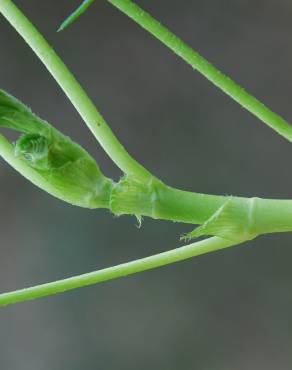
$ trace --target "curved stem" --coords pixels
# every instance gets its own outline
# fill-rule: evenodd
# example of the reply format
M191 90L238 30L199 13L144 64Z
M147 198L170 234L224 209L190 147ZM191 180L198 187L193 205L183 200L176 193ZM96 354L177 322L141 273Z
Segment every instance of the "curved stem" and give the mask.
M144 167L131 157L116 137L81 86L60 58L40 33L11 0L0 0L0 12L23 38L41 60L63 90L76 109L84 120L93 134L110 157L123 172L133 175L142 180L148 179L151 175Z
M48 296L78 288L91 285L148 270L167 265L193 257L218 250L230 247L240 242L231 241L216 237L213 237L208 239L201 241L179 248L155 255L104 269L65 279L11 292L0 294L0 306L10 305L14 303L27 301L42 297Z
M265 123L271 128L291 142L292 142L292 126L284 119L279 115L275 113L246 91L239 85L220 71L197 52L195 51L178 37L150 15L130 0L106 0L116 7L136 22L143 28L149 32L185 61L238 103Z
M61 60L42 36L11 0L0 0L0 11L25 40L39 57L67 95L94 135L114 162L126 173L141 181L146 183L152 180L152 175L142 166L130 156L115 136L82 88ZM94 272L0 295L0 305L5 305L55 294L80 287L86 286L159 267L206 253L237 245L244 240L229 240L218 237L213 237L180 248ZM283 136L292 142L292 128L284 119L274 113L245 91L241 87L224 75L197 53L140 8L129 0L107 0L131 17L210 80L243 106L258 117ZM174 219L174 208L184 200L185 205L175 214L175 218L181 218L186 217L187 222L191 221L193 217L198 217L198 222L203 222L218 204L223 203L223 198L201 195L194 195L169 188L168 191L161 191L159 207L154 214L163 218ZM292 215L289 201L278 202L262 200L262 206L256 207L251 215L259 218L263 212L270 211L271 207L278 206L277 213L284 216L276 219L271 217L266 218L255 231L261 231L270 232L272 223L277 225L273 231L290 231ZM12 160L10 148L0 136L0 143L8 160ZM197 209L193 209L194 205L188 201L195 196L204 213L196 215ZM206 197L208 197L210 204L206 209ZM240 203L245 202L245 200L237 198ZM16 167L23 164L14 163ZM42 180L36 178L35 183ZM119 197L124 192L118 193ZM169 203L171 198L174 203ZM20 166L18 170L24 170Z

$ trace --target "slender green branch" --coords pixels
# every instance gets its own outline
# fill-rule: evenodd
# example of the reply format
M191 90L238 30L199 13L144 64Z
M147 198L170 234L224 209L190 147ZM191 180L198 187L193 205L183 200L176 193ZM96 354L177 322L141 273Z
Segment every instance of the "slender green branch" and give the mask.
M128 213L140 216L146 215L151 217L199 224L207 222L203 229L210 231L218 235L218 225L225 219L223 227L226 227L226 218L234 230L245 233L243 229L248 220L248 215L254 215L254 232L247 232L251 235L276 231L291 231L291 201L258 200L251 203L248 199L233 197L231 202L224 197L184 192L168 187L157 180L128 154L114 135L83 90L64 64L36 29L11 0L0 0L0 11L27 42L43 62L63 89L113 160L130 176L125 183L120 181L111 191L109 208L115 213L119 214ZM225 76L218 72L216 68L211 65L153 18L129 0L108 0L127 14L152 33L192 65L238 100L260 116L270 117L275 127L281 131L292 129L288 124L269 110ZM250 204L256 204L251 213ZM245 222L237 222L241 217ZM264 208L267 213L259 211ZM14 159L10 158L11 164ZM272 208L274 212L269 212Z
M233 242L219 238L215 237L201 241L179 248L155 255L141 259L96 271L62 280L52 282L21 290L0 294L0 306L3 306L19 302L29 301L34 299L51 295L107 281L170 264L207 253L227 248L240 243L238 242Z
M229 238L239 238L248 239L260 234L271 232L290 231L292 227L292 200L271 200L256 198L246 198L226 196L219 196L182 191L168 186L156 178L152 177L146 182L129 175L124 175L117 184L103 175L94 159L82 147L60 132L49 123L41 119L19 100L4 91L0 90L0 126L17 131L21 134L13 144L8 142L4 136L0 136L0 154L11 166L36 185L52 195L72 204L87 208L109 208L115 215L128 214L135 215L139 218L146 216L154 218L203 225L190 233L187 237L195 237L203 235L211 235Z
M284 119L279 115L275 113L246 91L239 85L220 71L197 52L195 51L178 37L136 4L129 0L106 0L116 7L136 22L142 27L149 32L190 65L242 106L261 120L283 137L292 142L292 126Z
M58 30L58 32L63 30L69 26L71 24L81 15L82 15L93 2L95 0L84 0L80 6L75 10L73 14L72 14L68 17L66 19L60 26Z
M0 11L33 49L62 88L110 157L127 175L115 184L103 177L98 168L95 168L96 178L94 184L101 183L99 188L83 187L89 178L83 183L78 194L74 193L74 204L84 205L84 200L79 204L78 198L84 190L90 190L85 199L92 196L91 191L98 197L94 197L96 207L107 207L116 214L134 214L138 217L145 215L150 217L185 222L203 224L198 229L190 233L187 237L194 237L204 235L215 235L215 237L188 245L180 248L149 257L94 272L0 295L0 305L5 305L50 295L151 269L210 252L236 245L263 233L286 231L292 231L292 212L291 201L268 200L256 198L223 197L185 192L167 186L153 176L129 155L117 139L84 91L64 64L41 35L14 4L9 0L0 0ZM79 160L85 160L91 170L91 159L73 143L68 142L59 135L59 140L69 145L72 157L64 157L59 144L56 149L51 144L51 137L30 131L26 136L20 138L15 148L2 136L0 136L0 154L16 169L33 182L55 196L65 199L63 194L58 193L58 184L54 182L61 180L63 185L71 186L75 181L64 181L68 172L63 172L63 164L70 167L70 174L78 170ZM128 0L107 0L134 19L229 95L285 137L292 141L291 128L287 122L264 106L209 63L135 4ZM20 122L14 117L7 121L6 106L4 106L4 115L9 127L19 129ZM49 168L52 159L54 163L54 178L44 181L46 172ZM20 150L20 154L30 157L31 165L15 157L15 149ZM33 118L31 129L35 130L35 122ZM75 157L76 152L80 158Z
M11 0L0 0L0 12L23 38L41 60L63 90L81 116L84 120L91 131L107 153L111 158L123 172L133 175L142 180L151 177L150 173L134 159L129 154L115 136L112 131L78 82L60 58L35 27L15 5Z

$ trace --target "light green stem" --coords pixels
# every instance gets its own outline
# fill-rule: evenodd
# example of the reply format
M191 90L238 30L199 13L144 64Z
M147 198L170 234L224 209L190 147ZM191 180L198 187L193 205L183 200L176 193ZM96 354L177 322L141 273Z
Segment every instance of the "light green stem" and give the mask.
M10 0L0 0L0 11L33 49L62 88L110 157L124 172L133 177L130 182L118 183L111 192L110 208L118 213L144 214L152 217L192 223L205 223L210 217L213 221L228 221L225 226L245 231L247 219L247 237L251 238L260 233L292 230L292 220L291 201L261 200L252 201L242 198L232 198L231 205L227 205L218 219L213 220L212 215L226 203L226 198L208 195L185 192L168 187L152 177L152 175L130 156L122 146L79 84L50 46L30 22ZM0 305L5 305L50 295L151 269L238 244L246 240L243 235L230 235L235 238L231 240L215 237L153 256L75 277L0 295ZM108 0L134 19L224 91L286 138L292 141L292 130L288 123L270 110L224 75L150 16L129 0ZM12 149L4 138L0 135L0 149L4 158L33 182L40 185L42 180L22 164L14 159ZM52 194L55 189L47 189Z
M155 255L130 262L111 267L62 280L52 282L25 289L15 291L7 293L0 294L0 306L3 306L19 302L29 301L34 299L47 296L106 281L111 280L144 271L167 265L193 257L218 250L230 247L239 243L226 240L215 237L201 241L179 248Z
M111 210L116 214L126 214L151 217L155 219L159 219L192 224L203 224L210 221L216 215L215 221L220 223L220 227L215 235L219 236L221 231L226 232L227 229L232 231L232 237L246 239L246 238L268 233L292 231L292 200L235 197L221 196L190 192L177 189L168 186L156 179L147 184L134 181L130 179L125 181L122 180L114 186L111 195ZM219 216L217 212L225 204L225 211Z
M123 191L118 193L116 204L116 212L144 215L171 220L194 223L204 223L222 204L226 203L226 198L209 195L190 193L181 191L167 187L163 184L156 189L150 188L145 190L149 198L140 190L153 181L152 175L130 156L115 136L84 91L71 73L39 32L14 4L11 0L0 0L0 11L19 33L34 51L54 77L86 122L88 126L117 165L125 172L139 182L131 195L126 189L126 195L123 199ZM129 0L108 0L150 32L186 61L248 109L278 131L284 136L291 139L291 126L280 117L275 114L223 74L163 26L151 16ZM257 199L256 208L255 227L258 233L291 230L291 201L261 200ZM250 200L241 198L235 198L236 208L235 216L240 214L241 209L246 208L246 204ZM30 173L28 177L32 178L34 183L41 184L41 178L35 178L34 173ZM21 163L19 170L24 174L26 170ZM156 200L153 211L152 203L153 195ZM14 160L10 152L9 159L11 164ZM15 169L20 164L15 162ZM146 205L146 209L142 208Z
M112 131L87 95L84 90L53 49L39 32L11 0L0 0L0 12L23 38L41 60L63 90L83 119L93 134L110 157L123 172L133 175L137 178L144 180L148 179L151 175L145 168L132 158L115 136Z
M80 6L74 11L74 14L73 14L66 19L61 25L58 30L58 32L63 30L67 27L72 23L74 22L74 20L84 13L88 7L92 4L94 0L84 0Z
M220 71L197 52L195 51L178 37L136 4L129 0L106 0L127 15L164 44L176 54L223 91L242 106L257 117L282 136L291 142L292 140L292 126L284 119L279 115L275 113L246 91L239 85Z

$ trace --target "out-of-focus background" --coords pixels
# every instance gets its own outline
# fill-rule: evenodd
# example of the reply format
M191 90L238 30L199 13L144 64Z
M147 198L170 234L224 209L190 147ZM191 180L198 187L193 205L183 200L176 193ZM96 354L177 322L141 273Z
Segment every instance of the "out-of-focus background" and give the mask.
M0 368L7 370L82 370L86 369L127 370L193 370L290 370L292 365L292 234L279 234L260 238L241 246L134 276L48 298L0 309ZM104 0L96 1L77 23L63 33L56 34L57 26L79 1L57 1L17 0L18 4L46 36L81 82L128 150L152 172L170 185L199 192L280 198L292 198L292 179L291 170L292 146L227 97L158 42ZM115 218L104 210L91 211L72 207L55 199L34 187L1 160L0 171L1 180L0 265L0 289L6 291L74 275L160 252L180 245L178 236L189 230L190 226L145 219L140 230L135 219L127 216ZM138 0L140 4L216 65L284 117L292 118L292 22L291 0L266 1L262 0L188 0ZM76 112L37 58L4 19L0 17L0 75L1 87L23 100L37 113L86 147L98 161L104 173L116 179L121 175L97 144Z

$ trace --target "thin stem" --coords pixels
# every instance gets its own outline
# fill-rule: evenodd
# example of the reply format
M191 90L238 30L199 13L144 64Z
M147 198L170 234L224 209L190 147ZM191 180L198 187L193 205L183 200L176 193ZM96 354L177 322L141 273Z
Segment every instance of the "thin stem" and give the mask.
M98 283L107 281L144 271L167 265L193 257L218 250L230 247L240 243L215 237L204 240L179 248L155 255L108 268L62 280L52 282L25 289L18 290L11 292L0 294L0 306L10 305L14 303L27 301L55 294Z
M84 13L88 7L92 4L94 0L84 0L80 6L74 11L74 14L73 14L66 19L61 25L58 30L58 32L63 30L67 27L72 23L74 22L74 20Z
M84 120L93 134L110 157L123 172L133 175L142 180L148 179L151 175L147 170L134 159L129 154L118 140L81 86L60 58L40 33L18 8L14 4L11 0L0 0L0 11L8 21L23 38L36 54L46 67L63 90L76 109Z
M130 156L115 136L82 88L61 60L37 30L15 5L11 0L0 0L0 11L36 53L59 84L85 121L92 132L115 163L126 173L146 184L152 181L152 175ZM218 237L213 237L180 248L112 267L74 277L0 295L0 305L5 305L55 294L69 290L98 283L170 264L196 256L236 245L242 242L247 238L229 240ZM239 86L221 73L213 66L149 15L129 0L108 0L135 20L220 88L286 138L292 142L292 128L285 120L271 111ZM195 219L199 222L203 222L210 216L217 206L223 202L223 198L197 194L195 195L169 188L158 194L158 206L150 209L150 215L155 210L154 216L169 219L185 219L188 223ZM278 204L277 212L282 215L283 209L287 212L282 218L278 217L274 231L290 229L292 214L290 207L291 202ZM238 214L248 215L248 227L255 217L261 218L261 210L268 211L277 204L271 203L262 203L262 207L244 207L248 212ZM11 147L0 135L0 149L8 161L12 162L19 171L27 171L23 163L14 162ZM254 232L270 230L275 220L269 217L262 222ZM228 218L232 216L245 204L246 200L237 198L235 205L235 211L226 209ZM194 197L205 213L199 214L190 201ZM123 197L123 188L116 187L117 196ZM36 184L42 178L34 178L35 173L28 174L33 178ZM178 212L175 207L183 201L183 206ZM121 202L121 198L116 198L116 202ZM251 237L250 229L246 236ZM235 230L238 225L234 223ZM207 196L209 204L206 203Z
M238 103L265 123L271 128L291 142L292 142L292 126L284 119L279 115L272 111L230 78L225 75L198 53L185 43L178 37L150 15L130 0L106 0L116 7L136 22L143 28L149 32L190 65Z

